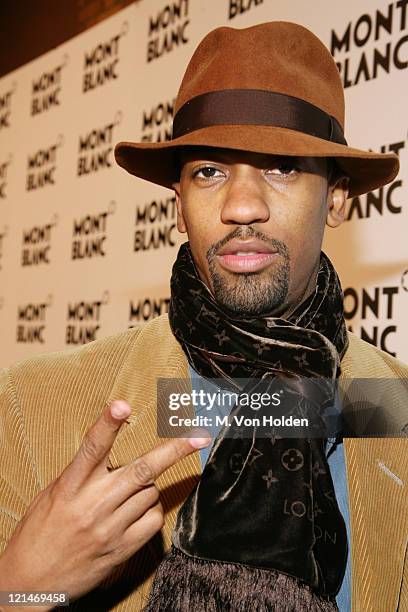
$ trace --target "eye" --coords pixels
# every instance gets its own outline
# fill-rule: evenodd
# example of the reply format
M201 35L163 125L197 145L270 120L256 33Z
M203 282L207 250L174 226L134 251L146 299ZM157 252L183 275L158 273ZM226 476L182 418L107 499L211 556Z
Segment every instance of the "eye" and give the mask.
M206 181L224 176L224 173L219 169L215 167L210 165L206 165L196 169L193 172L193 178L195 178Z
M280 163L273 167L266 170L265 174L275 177L287 179L290 178L294 178L297 174L299 170L295 163L290 161L286 162L287 161Z

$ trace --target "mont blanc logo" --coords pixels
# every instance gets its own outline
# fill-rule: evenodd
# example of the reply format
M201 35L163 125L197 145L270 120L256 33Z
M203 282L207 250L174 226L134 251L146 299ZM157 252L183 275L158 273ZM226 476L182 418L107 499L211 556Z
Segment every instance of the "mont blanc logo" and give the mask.
M397 300L402 299L404 291L404 275L401 275L401 285L389 286L377 286L369 288L359 288L349 287L344 290L344 314L346 321L350 322L348 329L357 334L364 340L376 346L394 356L396 355L392 348L392 337L399 330L393 321L395 314Z
M120 51L120 39L127 34L129 27L128 22L124 22L120 32L113 36L102 41L84 53L84 69L82 89L83 93L86 93L117 79L119 75Z
M151 142L160 142L172 140L172 122L174 114L174 109L175 99L173 99L161 102L148 110L143 111L142 124L142 141Z
M229 0L228 5L229 3L229 10L228 17L230 20L238 15L246 12L262 4L263 4L264 0Z
M106 253L106 246L108 217L115 212L116 205L113 200L106 210L95 214L88 214L74 219L73 224L73 238L71 250L71 260L105 257Z
M146 297L135 300L130 300L129 305L129 327L133 327L136 322L140 322L147 321L168 312L168 309L170 301L170 297Z
M32 191L56 184L57 158L57 150L63 145L64 141L63 135L59 135L56 142L53 144L44 148L40 148L33 153L28 155L27 162L26 191Z
M159 200L154 200L146 204L136 206L135 227L133 246L134 252L147 251L165 246L175 247L176 243L176 209L175 196Z
M402 179L398 179L387 185L377 190L352 198L349 204L346 220L370 218L372 216L382 216L386 214L398 214L402 212L402 205L401 190L404 184ZM393 152L399 156L400 151L405 148L405 142L402 141L388 145L383 145L380 149L381 153L388 153Z
M50 264L51 240L53 228L57 225L58 220L58 216L54 215L52 221L44 225L36 225L23 231L22 243L23 245L21 257L21 263L22 267L29 266L45 265Z
M8 89L5 91L0 91L0 131L5 128L9 128L11 124L12 101L12 97L15 92L17 88L16 83L13 83L10 89Z
M0 199L6 199L7 180L8 170L10 165L12 161L12 154L9 154L8 158L4 161L0 161Z
M100 322L102 309L109 303L110 297L109 292L105 291L100 299L91 301L85 300L69 302L67 306L67 321L65 337L66 344L73 345L85 344L97 339L97 335L100 328Z
M168 3L157 13L149 17L147 55L147 62L150 62L172 51L176 48L189 42L188 35L188 29L189 21L188 17L189 11L189 0L179 0Z
M0 232L0 270L2 270L2 262L4 247L5 238L6 238L8 231L8 227L6 224Z
M42 302L31 302L17 306L17 320L16 339L17 343L43 344L45 342L46 324L46 317L48 309L52 303L52 295L48 295L47 299Z
M93 128L83 135L79 137L79 153L77 165L77 173L78 177L91 174L107 168L111 168L112 164L113 138L115 128L119 125L122 119L122 112L118 111L115 116L113 122Z
M56 107L60 106L61 102L62 82L62 71L68 64L69 58L65 54L62 61L57 65L43 72L32 80L32 94L30 112L31 116L36 116Z
M408 0L399 0L389 4L386 10L382 11L377 9L374 13L364 13L355 21L351 21L341 30L331 30L331 52L336 61L345 88L357 85L360 83L378 78L381 74L388 73L395 69L402 70L408 67L407 6Z
M401 277L401 286L403 290L403 291L408 292L408 269L405 269L402 274Z

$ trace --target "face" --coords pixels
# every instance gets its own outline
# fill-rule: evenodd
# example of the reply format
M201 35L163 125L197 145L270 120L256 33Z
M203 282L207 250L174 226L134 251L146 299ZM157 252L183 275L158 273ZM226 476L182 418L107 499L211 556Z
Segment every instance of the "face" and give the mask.
M346 178L329 181L326 160L317 158L293 158L211 148L184 150L182 155L180 183L175 184L179 231L187 233L195 263L200 276L222 307L241 315L261 315L286 316L314 290L325 224L336 226L342 223L347 192Z

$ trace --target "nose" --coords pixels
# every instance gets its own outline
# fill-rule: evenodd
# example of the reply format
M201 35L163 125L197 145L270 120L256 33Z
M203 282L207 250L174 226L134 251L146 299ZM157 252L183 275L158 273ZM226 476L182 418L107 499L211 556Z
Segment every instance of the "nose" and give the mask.
M221 209L221 220L223 224L248 225L255 223L262 223L268 221L270 214L269 207L264 198L263 190L258 177L254 175L257 173L255 168L247 168L230 176Z

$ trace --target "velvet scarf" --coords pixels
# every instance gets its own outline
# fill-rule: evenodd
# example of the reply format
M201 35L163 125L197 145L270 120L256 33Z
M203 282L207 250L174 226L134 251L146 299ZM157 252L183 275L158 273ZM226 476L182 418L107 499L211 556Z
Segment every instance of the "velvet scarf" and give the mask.
M337 611L335 598L343 579L347 558L347 535L343 518L338 507L325 451L325 439L319 438L255 437L228 437L223 427L217 437L199 482L179 511L173 538L173 546L158 568L146 610L155 612L220 611ZM328 257L322 252L315 290L286 320L267 315L255 318L239 316L220 307L198 275L188 242L180 250L172 272L169 317L172 331L184 350L190 364L204 378L223 378L229 385L241 378L267 382L282 377L298 378L305 377L335 380L340 372L340 361L349 344L343 314L343 298L339 279ZM241 392L251 390L257 382L250 383ZM239 413L239 402L233 410Z

